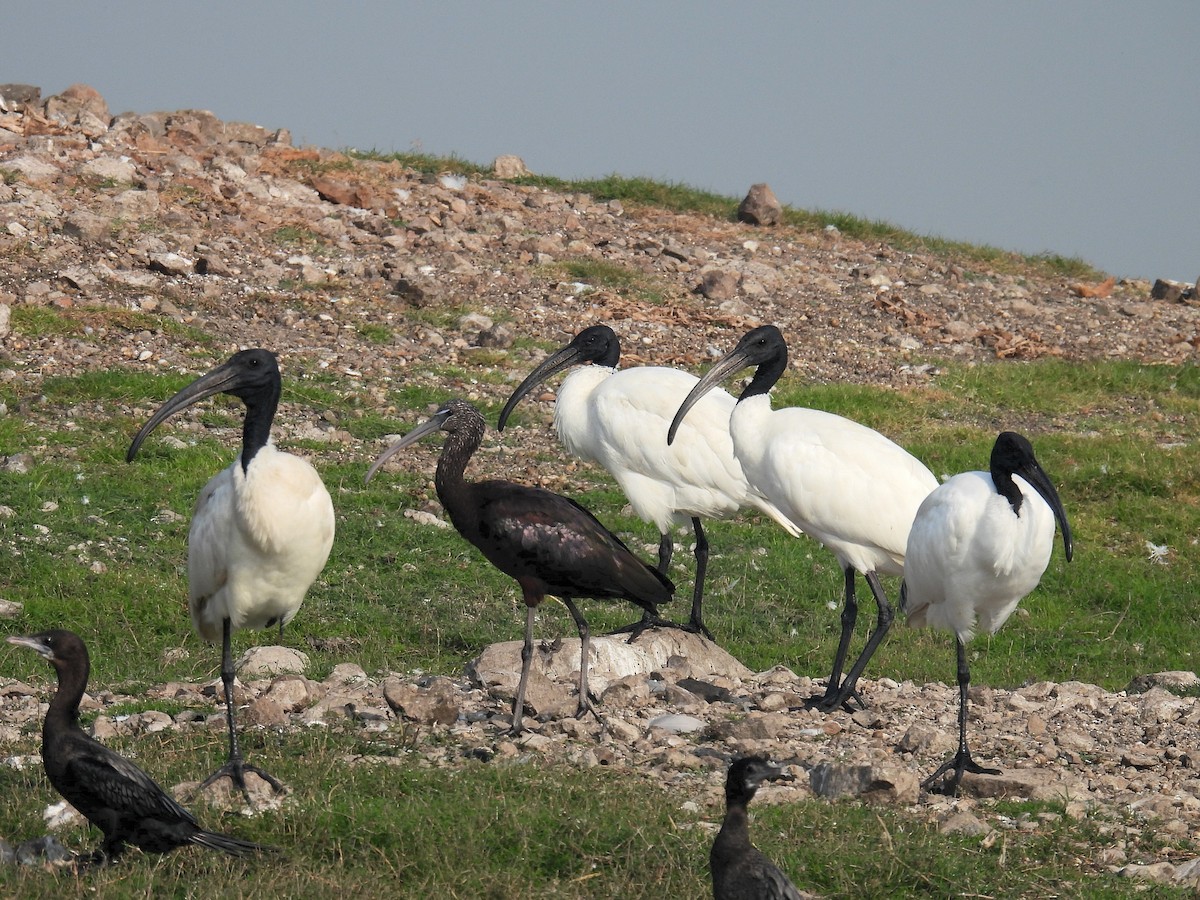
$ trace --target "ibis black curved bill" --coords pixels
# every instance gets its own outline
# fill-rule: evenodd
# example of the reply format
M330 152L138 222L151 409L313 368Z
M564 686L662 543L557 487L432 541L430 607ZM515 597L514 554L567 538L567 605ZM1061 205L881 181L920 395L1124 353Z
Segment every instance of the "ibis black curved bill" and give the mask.
M667 438L668 445L672 444L679 427L690 409L709 391L727 377L754 364L745 350L739 345L717 362L695 385L681 404L670 425Z
M380 468L394 455L427 435L439 430L453 411L447 407L442 407L434 416L417 427L387 448L375 461L366 474L364 482L368 484Z
M197 379L165 402L140 429L135 436L126 454L126 462L132 462L144 441L154 429L173 414L201 400L219 393L234 393L243 388L256 387L273 379L277 383L279 378L277 360L271 351L257 349L241 351L222 364Z
M497 426L498 431L503 431L509 416L518 403L523 398L535 387L559 372L576 364L585 358L583 350L574 344L569 344L547 358L528 375L513 392L500 413Z
M1052 511L1060 526L1067 561L1071 561L1073 554L1073 539L1066 513L1056 489L1036 459L1026 463L1015 471L1041 495Z
M1073 557L1073 540L1067 517L1056 488L1037 460L1030 441L1019 433L1007 431L999 434L993 447L990 463L993 480L1009 475L1018 475L1038 492L1050 508L1061 529L1067 562Z

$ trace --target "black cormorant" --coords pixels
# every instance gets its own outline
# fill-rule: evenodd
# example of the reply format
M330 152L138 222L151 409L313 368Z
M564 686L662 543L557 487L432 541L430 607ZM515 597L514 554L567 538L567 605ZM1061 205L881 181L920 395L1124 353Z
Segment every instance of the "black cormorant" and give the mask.
M169 796L139 767L87 735L78 724L79 704L86 687L89 673L89 659L85 643L72 631L52 630L29 636L10 636L7 642L33 649L50 662L58 674L58 688L51 701L43 725L42 759L49 781L62 796L105 835L99 847L85 862L105 864L116 860L128 843L152 853L165 853L189 843L241 856L272 849L258 844L202 829L192 815Z
M729 767L725 786L726 810L722 826L710 850L710 870L712 878L714 900L802 900L803 896L782 871L750 843L747 806L762 782L784 778L782 770L764 757L751 756L737 759Z

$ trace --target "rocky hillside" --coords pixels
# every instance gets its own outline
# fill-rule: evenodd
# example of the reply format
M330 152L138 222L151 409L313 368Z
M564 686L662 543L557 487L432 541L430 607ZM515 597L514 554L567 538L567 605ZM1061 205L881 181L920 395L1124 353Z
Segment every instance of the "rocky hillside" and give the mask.
M1055 356L1179 363L1200 347L1200 298L1191 286L1105 280L1078 283L1011 259L1002 273L971 262L866 243L840 233L723 220L548 190L510 178L423 174L393 162L352 159L337 151L293 146L287 131L225 121L197 110L112 115L102 97L82 85L43 100L35 87L2 85L0 104L0 377L34 385L40 378L120 365L198 372L220 351L259 344L279 351L285 368L327 369L361 380L364 394L384 406L391 381L426 360L523 372L541 355L532 342L561 341L589 322L611 323L623 337L625 361L696 368L727 350L747 327L773 321L789 336L793 366L808 378L900 383L936 378L936 361ZM856 794L913 808L953 829L1038 828L1037 820L1004 824L973 806L917 793L918 776L936 766L954 729L954 689L881 680L868 685L881 708L913 711L884 722L871 713L829 717L785 714L813 685L785 670L719 672L694 664L658 672L663 682L615 680L604 703L613 725L601 741L591 723L550 724L522 745L492 743L485 716L504 712L505 694L466 680L371 683L363 672L339 671L327 684L266 678L248 683L260 723L285 726L315 715L410 716L433 728L467 720L456 740L428 748L439 766L456 754L539 752L582 765L654 765L670 780L682 772L707 772L717 797L723 756L699 752L683 735L700 726L723 753L762 751L790 761L805 778L775 796ZM1114 695L1088 685L1042 685L1012 691L976 691L972 739L981 754L1001 753L1015 764L1005 779L968 779L968 791L1071 798L1066 814L1147 817L1167 842L1200 834L1200 702L1155 690ZM366 461L377 449L356 447L336 421L278 423ZM50 306L79 325L75 332L46 334L20 327L21 311ZM10 724L37 714L36 691L9 686L3 693ZM1089 865L1118 868L1127 863L1126 838L1146 826L1137 818ZM465 379L453 389L470 398L501 402L509 388ZM1161 877L1193 877L1162 852ZM173 686L174 695L201 706L200 686ZM1076 765L1083 755L1093 762L1084 777Z
M231 346L260 343L376 383L410 361L433 354L445 360L479 344L504 348L516 336L559 341L592 320L619 324L629 361L693 367L728 348L745 327L775 322L789 335L794 365L809 377L885 381L927 377L909 359L1068 356L1178 362L1191 357L1200 341L1200 309L1194 290L1162 285L1155 300L1147 282L1079 284L1033 271L999 274L944 258L861 243L830 229L815 233L639 208L492 178L423 175L391 162L353 160L336 151L293 147L287 131L223 121L196 110L111 116L103 97L80 85L40 102L38 89L0 85L0 208L4 212L0 240L0 329L5 357L18 372L32 355L39 374L132 361L191 370L188 344L179 330L122 328L137 317L95 316L113 334L47 346L7 331L8 308L39 306L152 312L219 336ZM451 318L446 309L476 313Z

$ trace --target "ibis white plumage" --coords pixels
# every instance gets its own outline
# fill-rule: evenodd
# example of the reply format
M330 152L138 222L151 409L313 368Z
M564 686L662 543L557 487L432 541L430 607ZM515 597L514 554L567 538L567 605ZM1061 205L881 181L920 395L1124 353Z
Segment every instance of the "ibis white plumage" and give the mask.
M856 694L856 682L889 628L894 615L878 576L902 574L909 529L921 501L938 485L935 477L920 461L882 434L847 418L801 406L772 410L769 392L787 368L787 345L778 327L767 325L751 330L701 378L677 410L667 435L670 444L693 406L723 378L750 366L758 368L738 399L729 421L734 453L751 485L777 507L792 525L834 552L844 572L844 601L839 642L825 695L813 699L813 705L827 711L844 706ZM857 615L855 572L863 573L878 606L877 624L844 680L842 675Z
M665 433L671 417L699 379L674 368L645 366L618 370L621 343L610 327L600 324L583 329L570 342L536 367L514 391L499 416L498 429L502 431L515 405L537 385L570 366L581 365L561 382L555 405L554 424L561 442L573 456L599 464L613 476L630 502L635 514L659 530L658 570L665 575L673 552L671 525L691 523L696 539L696 574L688 629L712 637L702 619L702 604L709 545L701 519L726 519L747 508L756 509L797 535L796 527L762 494L750 486L734 453L728 422L736 401L720 388L705 395L696 413L668 447Z
M998 770L985 768L972 761L966 738L969 669L965 646L978 628L994 634L1026 595L1037 586L1051 559L1056 519L1061 529L1067 561L1074 555L1071 531L1058 492L1036 459L1030 441L1018 434L1006 431L998 436L991 451L990 472L972 471L956 475L937 488L920 505L909 536L900 603L910 625L918 627L927 625L951 630L956 637L959 708L959 744L957 752L921 784L928 790L944 773L951 772L940 790L955 795L964 773L998 774Z
M188 539L189 608L194 627L206 642L222 641L222 672L229 733L229 759L202 786L226 775L245 792L244 771L254 771L279 791L281 784L259 768L245 764L238 745L233 694L234 672L230 642L231 631L243 628L263 628L288 623L297 612L309 587L325 565L333 543L335 524L332 501L318 473L309 462L275 448L269 434L282 389L276 356L265 349L243 350L166 401L136 435L126 455L131 462L148 434L175 412L219 392L234 395L245 403L242 450L235 461L210 479L201 492L193 512Z

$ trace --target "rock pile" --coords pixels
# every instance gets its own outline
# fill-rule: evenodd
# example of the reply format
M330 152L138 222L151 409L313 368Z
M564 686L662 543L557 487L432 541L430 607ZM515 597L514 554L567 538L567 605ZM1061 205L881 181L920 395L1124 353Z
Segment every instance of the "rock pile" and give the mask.
M275 646L255 648L243 660L240 686L244 726L286 730L334 726L361 731L364 747L384 733L404 733L406 745L436 767L452 767L466 760L537 758L577 766L637 769L693 793L700 785L717 801L730 757L762 753L787 765L797 779L764 795L767 803L812 796L898 806L937 822L944 831L972 833L1037 828L1041 820L1005 819L990 812L989 798L1058 801L1070 818L1098 820L1113 838L1092 864L1147 877L1175 878L1174 862L1127 858L1129 839L1153 831L1166 847L1200 840L1200 699L1170 692L1195 681L1193 673L1164 673L1139 679L1130 691L1111 692L1083 683L1038 683L1010 691L981 687L972 690L972 743L978 760L1004 768L999 776L967 775L959 800L920 793L919 782L953 751L956 739L956 687L879 679L861 685L870 709L827 715L801 708L822 686L781 666L754 674L708 640L670 629L648 632L631 646L622 638L593 637L592 685L602 699L601 721L572 719L579 654L577 638L539 644L527 700L539 720L527 719L531 732L516 739L507 735L521 642L489 646L461 677L369 675L354 663L342 663L322 682L310 680L300 670L259 676L252 673L304 668L304 660ZM151 688L147 696L171 701L185 710L173 716L154 710L111 718L103 710L139 699L106 692L85 699L85 707L100 712L92 728L98 740L169 730L207 729L220 736L225 728L219 685L171 682ZM25 751L2 761L9 766L38 765L34 737L46 707L44 693L20 682L0 683L0 745ZM353 765L389 765L398 757L383 753L346 760ZM217 784L210 802L233 804L226 784ZM262 784L256 802L274 802L270 788ZM1198 876L1183 866L1180 878L1190 883Z

